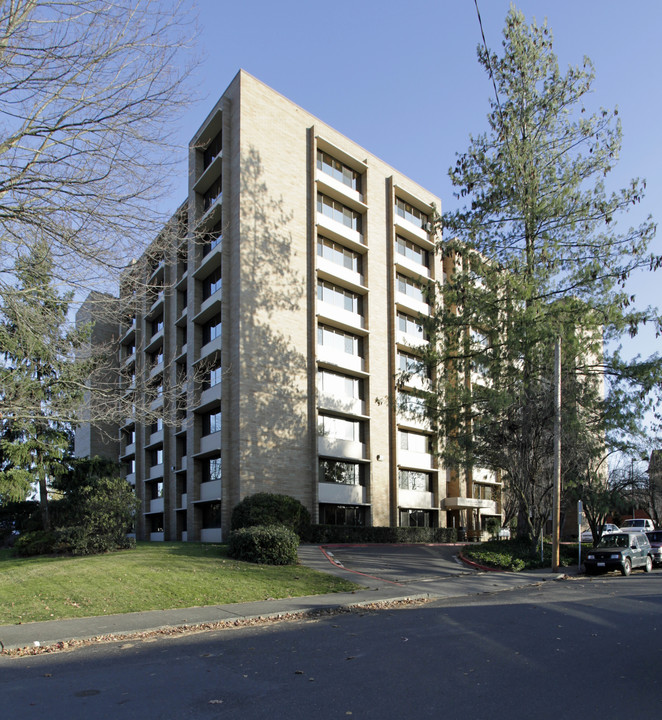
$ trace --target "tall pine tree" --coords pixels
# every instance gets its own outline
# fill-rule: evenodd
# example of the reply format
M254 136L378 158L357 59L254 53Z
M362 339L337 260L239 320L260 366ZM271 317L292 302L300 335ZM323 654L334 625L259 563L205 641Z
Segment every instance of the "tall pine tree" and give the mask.
M434 391L428 400L438 427L447 462L468 468L477 465L498 470L519 507L518 531L535 543L540 537L551 504L553 407L552 362L556 337L562 338L565 442L564 477L568 483L581 467L597 467L605 452L605 442L616 441L650 405L650 393L662 376L659 358L626 363L611 347L625 333L635 334L640 324L650 320L660 326L656 310L635 308L626 284L633 271L657 268L661 261L647 250L656 228L650 218L639 227L622 230L615 225L617 216L642 200L644 183L634 179L626 189L608 193L604 180L616 162L621 144L621 129L616 110L589 114L585 105L594 75L589 59L562 74L552 48L552 36L546 25L526 24L523 14L512 8L506 18L501 55L479 46L477 59L492 79L495 91L486 133L471 138L470 145L449 171L458 198L466 200L466 208L443 216L444 238L440 246L448 271L447 282L439 285L427 361L437 368Z
M72 429L81 402L85 379L90 371L87 362L76 358L76 352L89 337L88 328L78 330L70 328L67 317L72 295L58 293L52 282L52 261L48 245L42 240L33 246L29 254L18 258L15 263L15 285L3 287L0 315L0 352L4 361L0 364L0 406L2 429L0 444L3 462L0 471L0 500L24 500L36 480L39 490L43 529L49 529L48 490L52 478L64 469L63 462L70 450Z

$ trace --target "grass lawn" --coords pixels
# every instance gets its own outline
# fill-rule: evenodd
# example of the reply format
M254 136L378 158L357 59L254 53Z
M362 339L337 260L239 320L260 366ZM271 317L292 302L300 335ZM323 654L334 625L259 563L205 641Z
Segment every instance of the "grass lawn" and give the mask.
M356 585L302 566L267 566L235 561L227 557L226 545L189 543L139 543L135 550L83 557L43 557L23 558L13 557L9 551L0 549L0 625L160 609L234 603L275 598L307 596L356 589Z

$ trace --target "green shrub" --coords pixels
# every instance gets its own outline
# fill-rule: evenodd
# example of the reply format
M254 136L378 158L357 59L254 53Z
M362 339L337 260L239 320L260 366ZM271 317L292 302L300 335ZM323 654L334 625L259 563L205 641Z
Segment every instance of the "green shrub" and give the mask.
M135 539L124 534L117 537L110 533L96 533L88 527L82 526L59 527L55 532L56 540L54 552L78 556L96 554L123 549L135 549Z
M16 540L14 546L14 551L21 556L29 556L49 554L54 553L57 542L57 534L53 531L47 531L39 530L22 534Z
M309 530L306 539L310 542L318 544L331 543L384 543L388 544L401 543L451 543L457 541L457 530L453 528L407 527L387 527L383 526L373 527L322 525L312 525Z
M294 532L300 537L306 537L310 524L310 515L307 509L297 500L287 495L262 492L247 497L237 504L233 510L231 518L231 530L236 530L241 528L268 525L282 525Z
M281 525L262 525L237 529L230 533L228 545L228 555L235 559L259 564L280 565L297 564L297 550L299 543L299 538L293 531Z

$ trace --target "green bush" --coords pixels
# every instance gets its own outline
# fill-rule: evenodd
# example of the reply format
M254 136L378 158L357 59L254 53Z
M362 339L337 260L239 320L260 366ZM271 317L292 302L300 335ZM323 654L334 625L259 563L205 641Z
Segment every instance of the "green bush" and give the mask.
M259 564L284 565L297 564L297 550L299 543L299 538L293 531L281 525L262 525L237 529L230 533L228 545L228 555L235 559Z
M310 523L310 515L307 509L297 500L287 495L262 492L247 497L237 504L233 510L231 518L231 530L237 530L241 528L269 525L281 525L288 528L302 538L307 536Z
M54 553L57 540L57 534L53 531L47 531L39 530L22 534L16 540L14 546L14 551L20 556L29 556L49 554Z
M530 543L516 539L510 540L491 540L484 543L465 546L462 552L465 557L481 565L512 571L529 570L543 567L547 567L551 565L552 550L551 543L544 541L543 546L543 559L541 560L539 547L532 551ZM566 567L577 563L578 551L576 544L561 544L559 564Z
M384 543L388 544L401 543L451 543L457 541L457 530L453 528L407 527L387 527L383 526L373 527L322 525L312 525L309 530L306 539L310 542L318 544L331 543Z

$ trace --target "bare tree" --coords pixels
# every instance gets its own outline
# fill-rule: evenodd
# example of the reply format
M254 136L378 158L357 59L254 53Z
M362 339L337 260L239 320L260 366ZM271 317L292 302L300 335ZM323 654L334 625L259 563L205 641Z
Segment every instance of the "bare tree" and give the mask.
M188 101L187 34L193 25L188 0L0 0L0 261L0 299L3 307L12 307L32 294L37 302L41 288L16 285L15 259L29 257L36 246L48 248L52 285L81 299L87 290L108 289L114 294L132 259L143 256L145 248L171 247L172 243L164 200L170 189L173 166L186 162L187 154L175 144L176 121ZM130 394L118 392L115 351L111 343L69 367L84 368L92 374L69 373L79 392L87 395L94 388L93 415L114 420L125 413ZM0 390L0 417L13 420L45 416L42 408L11 400L21 396L18 386ZM97 313L91 316L121 326L121 305L98 293ZM75 423L79 415L75 408L50 408L62 422ZM150 290L146 279L138 290L143 296ZM30 332L40 337L43 328L30 326Z
M53 257L55 278L87 288L103 279L115 282L122 268L146 246L164 222L160 202L168 189L173 163L186 159L184 152L174 152L173 122L186 102L184 57L188 12L185 0L6 0L0 3L0 288L9 288L14 257L26 254L36 240L46 240Z

